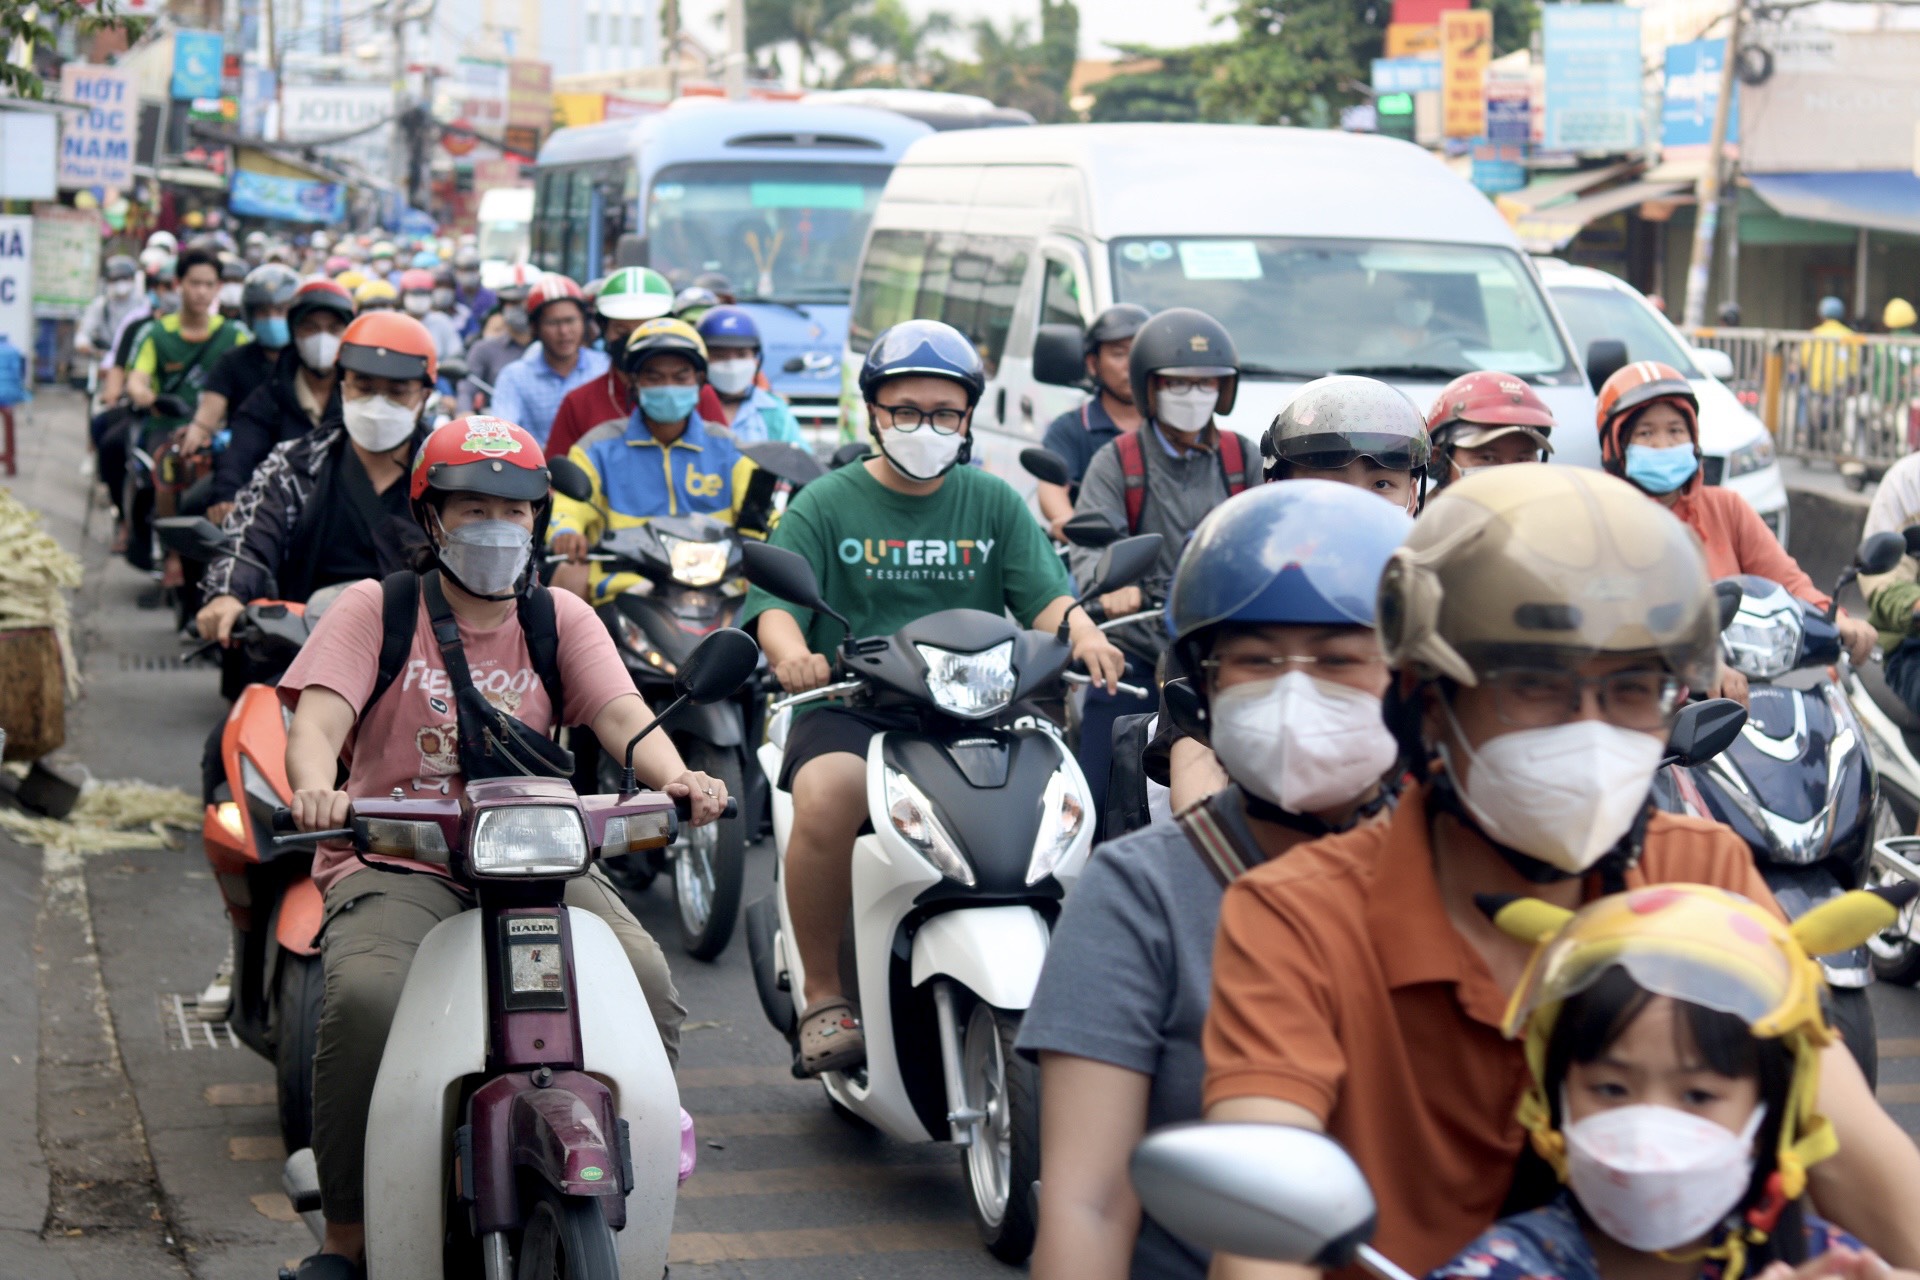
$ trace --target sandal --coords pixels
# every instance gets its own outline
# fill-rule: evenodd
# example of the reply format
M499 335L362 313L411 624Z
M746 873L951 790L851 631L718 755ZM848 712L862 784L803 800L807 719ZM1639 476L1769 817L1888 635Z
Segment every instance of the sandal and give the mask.
M837 997L817 1003L802 1014L798 1037L800 1068L808 1077L848 1069L865 1062L866 1050L861 1024L848 999Z
M296 1269L280 1268L278 1280L365 1280L366 1274L364 1268L345 1257L337 1254L317 1253L302 1260Z

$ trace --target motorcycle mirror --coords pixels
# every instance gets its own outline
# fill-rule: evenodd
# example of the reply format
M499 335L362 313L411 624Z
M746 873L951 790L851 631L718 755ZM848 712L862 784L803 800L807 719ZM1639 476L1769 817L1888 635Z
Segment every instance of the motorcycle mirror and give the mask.
M1062 527L1063 537L1072 545L1089 549L1105 547L1120 540L1124 534L1097 512L1084 512L1069 518Z
M1738 702L1724 698L1711 698L1687 705L1678 714L1668 736L1666 763L1689 767L1700 765L1721 754L1736 740L1747 721L1748 713Z
M1902 534L1886 531L1871 535L1861 543L1854 561L1862 574L1875 575L1889 572L1895 568L1907 553L1907 540Z
M1920 556L1920 525L1907 527L1903 534L1903 539L1907 554Z
M1203 1247L1240 1256L1325 1268L1339 1267L1359 1259L1365 1266L1379 1257L1366 1247L1376 1225L1376 1205L1367 1181L1345 1151L1324 1135L1293 1126L1257 1123L1197 1123L1166 1127L1148 1136L1135 1150L1129 1172L1144 1209L1173 1234Z
M1163 541L1161 534L1151 533L1123 538L1108 545L1102 553L1096 567L1088 598L1131 584L1146 574L1158 559Z
M778 479L787 481L797 489L823 476L828 472L809 449L786 442L770 441L744 447L741 452L761 469Z
M867 442L856 440L840 446L832 455L828 465L830 471L860 462L869 455Z
M1716 599L1718 614L1718 630L1724 632L1732 623L1738 612L1745 593L1737 580L1717 580L1713 585L1713 591Z
M1054 453L1044 448L1030 447L1021 451L1019 455L1020 464L1027 473L1041 482L1063 487L1071 485L1071 478L1067 462Z
M714 631L700 643L680 666L674 682L676 693L697 705L707 705L725 700L740 688L753 674L758 664L760 651L754 639L741 629L729 627Z
M1175 728L1182 734L1204 745L1210 745L1209 729L1202 701L1191 680L1185 676L1168 681L1162 685L1162 700L1164 711Z
M467 377L469 370L467 362L462 357L442 357L437 364L440 377L450 383L456 383Z
M225 554L229 549L229 540L212 522L201 516L159 517L151 522L155 533L164 549L178 554L184 559L207 563Z
M1586 355L1586 370L1593 389L1597 392L1612 375L1628 363L1628 351L1625 342L1611 339L1598 339L1589 344Z
M566 456L548 458L546 464L553 491L572 500L583 502L590 501L592 494L592 481L586 471Z
M786 602L825 614L851 629L847 619L824 601L811 565L805 558L790 550L755 541L742 541L743 574L751 584Z
M1049 385L1068 386L1083 386L1087 380L1084 333L1080 326L1072 324L1042 324L1036 331L1033 359L1034 378L1038 381Z

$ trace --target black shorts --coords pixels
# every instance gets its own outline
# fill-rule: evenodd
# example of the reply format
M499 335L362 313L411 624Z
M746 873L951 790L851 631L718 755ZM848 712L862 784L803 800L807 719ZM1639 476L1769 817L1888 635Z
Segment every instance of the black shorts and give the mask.
M784 752L782 768L777 784L780 789L791 792L792 780L799 769L812 759L835 752L845 752L864 757L874 734L891 730L913 730L919 727L919 718L910 712L823 705L796 715L790 728Z

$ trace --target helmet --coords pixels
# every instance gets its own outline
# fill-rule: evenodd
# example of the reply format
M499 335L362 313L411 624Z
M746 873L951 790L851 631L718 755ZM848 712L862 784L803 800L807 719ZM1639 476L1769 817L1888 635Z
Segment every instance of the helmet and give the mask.
M495 291L497 298L504 302L513 301L524 301L533 286L538 282L541 273L531 267L522 264L511 267Z
M398 301L398 292L386 280L377 278L368 278L354 290L354 296L357 304L363 308L390 307Z
M398 251L393 242L386 240L374 242L369 251L369 259L394 259L397 255Z
M595 308L599 314L610 319L627 320L643 320L668 315L673 309L674 299L671 284L659 272L643 267L628 267L615 272L604 281L596 297Z
M222 281L228 283L244 283L248 277L250 269L249 265L243 258L223 252L219 254L220 274Z
M1831 321L1843 320L1847 311L1844 301L1836 296L1829 295L1821 299L1818 305L1818 313L1821 319Z
M413 255L411 266L416 269L432 270L441 264L441 260L436 253L428 249L422 249Z
M443 266L432 271L431 275L435 289L443 288L452 289L456 287L455 273L451 267Z
M435 342L426 328L413 317L389 310L360 315L347 328L343 335L338 359L339 366L370 376L399 380L419 380L431 385L438 377L438 357Z
M301 284L294 294L288 310L289 325L297 325L302 316L313 309L331 311L350 324L355 316L355 306L351 294L341 283L317 276Z
M1222 623L1373 626L1380 573L1413 523L1405 513L1354 486L1324 481L1304 480L1246 490L1214 509L1201 521L1180 557L1167 595L1166 618L1175 656L1189 676L1197 676L1208 632ZM1205 682L1195 679L1194 688L1204 694Z
M695 285L682 289L674 297L672 314L686 318L688 312L701 312L720 304L717 295L709 289Z
M221 285L218 294L218 307L223 315L239 316L242 307L243 285L237 282L228 282Z
M137 276L140 272L139 264L131 257L123 254L116 254L106 260L104 272L105 278L110 281L129 280Z
M1268 481L1285 479L1289 465L1316 470L1336 470L1365 457L1388 469L1408 471L1417 482L1425 474L1431 452L1426 423L1417 406L1402 392L1381 380L1355 375L1332 375L1306 383L1272 421L1262 438L1263 474Z
M311 248L324 251L331 246L332 241L328 233L323 230L316 230L309 236L309 244Z
M434 277L432 271L415 266L401 273L399 288L403 293L416 292L430 292L434 286Z
M1475 371L1456 378L1444 388L1427 413L1426 428L1434 447L1442 449L1479 447L1509 434L1526 434L1541 451L1552 452L1548 437L1555 424L1550 410L1523 378L1494 371Z
M550 499L550 476L541 446L524 428L500 418L476 415L454 419L433 430L416 451L410 475L409 494L416 518L422 520L430 491L445 493L470 492L539 503Z
M1232 411L1237 389L1237 351L1229 332L1209 315L1190 308L1173 308L1152 316L1135 331L1129 373L1134 402L1143 413L1148 411L1150 375L1157 373L1194 377L1212 376L1222 379L1215 411L1223 415Z
M1771 912L1725 889L1693 884L1663 884L1602 897L1574 913L1533 898L1513 898L1493 914L1498 928L1537 947L1507 1008L1504 1028L1509 1037L1523 1038L1533 1078L1519 1110L1535 1149L1566 1178L1566 1145L1543 1087L1548 1049L1563 1003L1618 967L1642 990L1739 1017L1757 1039L1779 1039L1793 1054L1795 1065L1773 1162L1784 1198L1795 1199L1805 1191L1806 1167L1833 1154L1838 1146L1827 1120L1816 1112L1819 1050L1837 1037L1822 1012L1823 974L1816 956L1857 946L1897 920L1896 899L1911 898L1914 890L1854 891L1828 900L1788 925Z
M463 245L458 248L453 257L453 265L456 270L478 270L481 265L481 257L477 248L472 245Z
M737 306L721 305L710 310L702 317L698 326L699 335L709 344L730 347L749 347L758 352L762 346L759 331L750 313Z
M149 274L155 274L164 266L171 270L176 259L170 250L151 246L142 250L139 256L139 263L143 270Z
M1137 304L1123 303L1109 307L1098 315L1085 333L1083 348L1085 356L1093 356L1101 344L1132 339L1150 318L1151 313L1144 307Z
M241 304L244 318L251 322L257 309L272 306L284 306L291 302L300 286L299 276L292 269L282 264L268 263L255 268L246 275L242 291Z
M1697 447L1698 437L1698 400L1692 386L1679 371L1668 365L1653 361L1637 361L1619 369L1602 385L1596 403L1596 415L1603 468L1615 474L1623 474L1625 463L1625 438L1628 424L1637 413L1653 402L1663 400L1673 405L1687 420Z
M264 247L268 240L267 234L261 230L255 230L247 233L243 242L250 247L258 245Z
M148 238L144 247L148 249L160 249L171 255L177 253L178 247L178 241L172 233L164 230L155 230Z
M527 295L526 304L530 317L536 321L543 308L556 301L569 300L580 306L583 314L586 310L584 295L579 285L569 277L558 273L549 272L539 276Z
M670 354L682 356L692 362L702 377L706 375L708 360L706 345L698 332L684 321L669 317L659 317L641 322L628 336L618 355L618 365L623 372L636 373L647 359L655 355Z
M692 279L692 286L710 291L718 298L722 296L733 296L736 291L731 279L724 273L717 271L703 271Z
M338 273L335 277L335 281L350 292L354 292L368 281L368 277L362 272L356 269L349 269Z
M352 268L353 264L351 259L343 255L336 254L327 258L323 265L323 271L330 276L336 276Z
M879 333L869 350L857 378L863 400L872 404L880 384L895 377L920 375L941 378L958 383L966 391L969 408L984 394L986 375L977 349L955 328L937 320L915 319L899 323Z
M1379 628L1390 662L1423 678L1445 677L1473 687L1483 673L1512 664L1575 666L1599 655L1652 654L1692 689L1708 689L1717 665L1719 630L1716 604L1700 544L1685 525L1624 480L1578 468L1527 463L1488 469L1451 484L1431 498L1380 579Z
M1886 305L1883 312L1882 320L1884 327L1890 330L1912 329L1920 320L1912 304L1901 298L1892 298Z
M1729 300L1721 304L1717 312L1717 317L1721 325L1727 327L1737 327L1741 324L1742 313L1739 303Z

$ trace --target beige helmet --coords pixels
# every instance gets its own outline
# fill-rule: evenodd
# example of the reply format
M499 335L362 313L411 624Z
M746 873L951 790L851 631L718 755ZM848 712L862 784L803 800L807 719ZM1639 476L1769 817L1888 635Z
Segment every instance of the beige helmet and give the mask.
M1601 472L1535 463L1490 468L1454 483L1432 498L1382 575L1377 621L1391 663L1427 678L1448 677L1471 687L1482 673L1510 666L1574 666L1596 656L1654 653L1693 690L1707 688L1717 667L1717 609L1703 555L1688 527L1630 484Z

